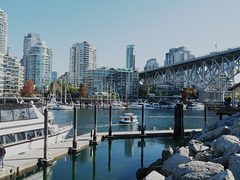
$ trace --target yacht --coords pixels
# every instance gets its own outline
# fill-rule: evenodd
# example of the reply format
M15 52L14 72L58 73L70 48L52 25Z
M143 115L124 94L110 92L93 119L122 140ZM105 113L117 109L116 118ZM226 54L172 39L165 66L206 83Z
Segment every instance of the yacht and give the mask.
M196 102L192 103L191 103L186 106L186 109L192 109L203 110L204 108L204 104Z
M51 107L54 109L52 110L73 110L73 106L68 106L67 104L63 103L57 103L56 106Z
M134 116L133 113L124 113L124 116L120 116L120 120L119 123L122 124L138 124L137 116Z
M1 126L0 131L0 144L4 145L6 149L6 156L9 156L20 153L23 153L30 150L44 147L44 115L43 113L45 108L40 106L38 108L34 103L26 104L22 104L17 103L13 104L0 104L0 122ZM55 124L53 114L49 110L48 131L48 145L60 142L65 140L66 135L68 134L72 127L72 125L62 125L62 126Z
M149 104L149 103L137 103L139 104L134 104L129 106L128 108L131 109L137 109L141 110L142 109L142 105L144 105L144 109L147 110L152 110L156 109Z

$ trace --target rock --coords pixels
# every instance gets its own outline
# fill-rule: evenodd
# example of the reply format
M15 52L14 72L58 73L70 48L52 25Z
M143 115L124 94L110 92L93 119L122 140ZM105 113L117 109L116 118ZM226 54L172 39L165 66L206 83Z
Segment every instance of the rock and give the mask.
M175 180L175 176L173 175L171 175L167 177L166 176L165 180Z
M195 161L191 161L191 162L184 164L180 164L177 168L175 172L175 179L192 179L190 180L199 179L206 179L219 173L224 170L224 168L221 164L210 162Z
M231 171L227 169L228 170L223 171L220 173L208 179L209 180L235 180L235 179Z
M146 178L144 177L148 174L146 174L148 169L146 168L141 168L137 170L136 175L137 180L142 180L144 178Z
M240 154L233 154L235 155L231 155L229 159L228 166L229 164L229 167L234 163L237 161L240 161Z
M215 156L219 157L220 156L229 156L240 151L240 143L239 139L235 136L229 135L224 135L214 141L212 144L212 147L215 152Z
M239 169L240 165L240 161L237 161L233 163L229 168L230 171L231 169L231 173L232 172L234 177L236 180L240 180L240 167Z
M190 150L188 146L184 147L182 147L177 150L176 153L177 153L183 156L189 157L190 156L194 156L194 155Z
M159 173L155 171L153 171L145 177L145 180L165 180L165 177Z
M155 171L160 172L163 162L163 160L161 159L159 159L153 163L150 165L149 165L146 175L153 171Z
M179 164L182 164L190 162L191 159L189 157L176 153L175 154L165 161L164 162L162 166L161 173L162 174L165 176L169 176L175 173L175 171Z
M208 146L204 146L202 142L195 140L190 140L189 143L189 149L190 149L196 153L208 150L210 148Z
M211 160L211 162L218 163L222 164L224 167L224 168L228 168L229 166L228 167L229 156L222 156L224 157L219 157Z
M174 153L174 152L173 148L170 147L165 149L162 151L162 160L164 161L171 157Z
M235 118L232 129L232 133L231 134L236 136L239 137L240 137L240 118L237 118L236 120Z
M205 162L213 160L215 158L214 155L214 151L213 153L212 149L208 149L207 151L197 153L195 157L195 160L200 161L205 161Z
M212 141L223 135L225 135L230 133L230 129L226 126L221 126L223 127L217 127L219 128L212 130L214 131L208 131L210 132L203 133L198 137L195 139L202 142L208 141Z

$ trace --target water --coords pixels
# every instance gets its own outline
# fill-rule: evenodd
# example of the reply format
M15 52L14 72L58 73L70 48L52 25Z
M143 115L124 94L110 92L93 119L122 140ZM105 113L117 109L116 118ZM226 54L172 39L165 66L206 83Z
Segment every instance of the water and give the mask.
M175 146L179 143L168 137L162 138L156 138L134 139L125 139L109 141L108 140L101 142L97 147L90 147L82 151L76 155L69 155L62 159L58 160L52 165L46 168L40 167L16 179L53 179L51 180L68 179L76 180L78 179L91 180L112 179L110 180L129 179L137 179L135 174L138 169L143 167L147 167L161 157L162 150L170 146ZM168 109L162 109L158 110L145 110L145 119L147 130L153 130L153 128L160 129L167 129L170 127L174 128L174 110ZM78 135L84 134L89 132L93 129L94 113L94 109L82 109L78 111ZM188 110L184 112L184 120L185 128L202 128L204 124L204 114L203 110ZM119 116L126 112L132 112L137 116L141 125L141 110L113 110L112 116L113 124L112 130L116 131L137 130L137 125L118 125ZM69 123L73 121L73 111L54 111L55 118L56 123L64 124L65 123ZM98 131L104 132L108 132L108 110L98 110ZM208 124L213 123L220 118L213 112L208 112Z
M174 128L174 109L159 109L155 110L145 110L145 122L147 130L154 130L152 129L161 130L165 130L170 128L168 127ZM94 108L84 109L86 108L77 111L78 122L77 120L78 128L77 126L78 135L80 135L91 132L89 131L94 128ZM119 125L119 117L125 113L129 112L133 113L138 116L139 125L141 122L141 117L142 113L141 110L112 110L112 132L123 131L130 131L138 129L138 125ZM184 124L186 129L191 129L202 128L204 125L204 110L199 110L189 109L184 112ZM100 109L98 110L97 127L97 132L108 132L109 124L109 111ZM56 123L60 124L69 123L73 123L73 111L69 111L55 110L54 113ZM208 124L212 124L214 122L219 119L215 112L210 111L207 118ZM72 134L72 132L69 133Z

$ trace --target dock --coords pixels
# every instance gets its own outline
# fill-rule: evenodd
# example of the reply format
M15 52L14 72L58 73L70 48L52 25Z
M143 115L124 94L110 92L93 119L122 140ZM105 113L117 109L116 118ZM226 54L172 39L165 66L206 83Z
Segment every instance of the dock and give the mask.
M20 153L9 157L4 158L4 169L0 169L0 178L7 179L11 179L21 175L36 168L37 168L38 160L43 157L43 148L32 150L24 153ZM173 136L173 130L154 130L152 131L145 131L144 135L141 134L141 131L129 131L117 132L113 132L111 137L108 136L108 132L97 132L97 142L99 143L105 139L113 139L136 138L143 138L156 137ZM69 148L72 147L73 139L71 138L56 144L50 145L48 148L48 155L50 163L62 158L68 155ZM89 133L83 135L77 136L77 150L78 152L89 147L89 142L92 138ZM188 135L192 131L200 132L202 129L185 129L185 135Z

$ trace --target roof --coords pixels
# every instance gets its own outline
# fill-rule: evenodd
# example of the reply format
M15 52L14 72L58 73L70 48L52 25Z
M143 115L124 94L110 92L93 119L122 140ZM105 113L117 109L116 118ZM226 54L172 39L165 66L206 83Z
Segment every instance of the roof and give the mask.
M240 82L235 84L231 87L229 88L227 89L231 91L232 91L239 87L240 86Z

